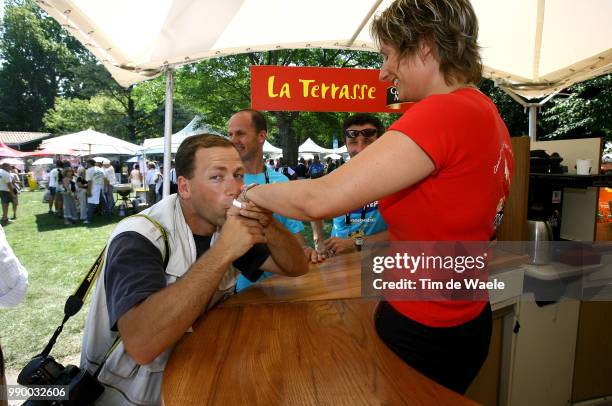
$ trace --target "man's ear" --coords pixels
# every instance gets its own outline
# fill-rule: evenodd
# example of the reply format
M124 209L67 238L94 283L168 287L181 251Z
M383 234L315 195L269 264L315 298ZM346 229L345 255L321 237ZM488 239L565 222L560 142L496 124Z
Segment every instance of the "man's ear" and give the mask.
M267 131L263 130L258 133L259 144L263 144L267 138Z
M191 195L190 186L190 181L186 178L180 175L177 179L178 192L179 196L183 199L189 199Z

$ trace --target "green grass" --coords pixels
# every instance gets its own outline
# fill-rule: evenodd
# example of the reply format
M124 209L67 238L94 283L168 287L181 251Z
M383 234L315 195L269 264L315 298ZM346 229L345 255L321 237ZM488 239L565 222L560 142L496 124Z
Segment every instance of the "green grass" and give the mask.
M93 224L87 226L83 225L65 226L63 220L47 213L48 205L42 202L43 193L26 191L20 195L20 203L18 207L18 219L4 228L8 240L15 253L29 273L29 286L26 300L17 307L9 309L0 309L0 337L7 370L14 372L20 370L31 357L42 350L63 317L63 308L66 298L72 294L104 246L109 235L119 218L112 221L103 216L95 217ZM60 360L80 352L82 332L87 309L85 305L82 310L68 321L51 354ZM8 214L12 214L12 206Z
M72 226L64 226L63 220L48 214L48 205L42 202L43 193L26 191L20 195L20 203L18 207L18 219L4 228L8 240L15 253L29 273L29 286L26 300L17 307L9 309L0 309L0 339L8 373L18 372L31 357L41 352L63 317L63 308L66 298L72 294L103 248L119 217L111 221L103 216L95 217L93 224L86 226L81 224ZM87 307L87 302L82 310L68 321L51 354L60 362L79 354ZM309 223L305 222L305 237L312 247L312 231ZM331 228L330 222L326 222L324 230L328 236ZM12 216L12 206L8 212Z

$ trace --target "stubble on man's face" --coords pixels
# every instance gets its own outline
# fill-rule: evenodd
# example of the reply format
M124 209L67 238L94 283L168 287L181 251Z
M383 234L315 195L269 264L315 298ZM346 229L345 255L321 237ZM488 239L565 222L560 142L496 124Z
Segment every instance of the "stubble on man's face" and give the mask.
M197 224L203 228L213 229L222 226L226 218L227 211L232 205L233 198L237 197L243 184L244 167L237 151L231 147L213 147L215 148L200 149L196 152L193 176L187 181L189 185L188 192L181 195L184 201L188 205L191 216L197 218Z

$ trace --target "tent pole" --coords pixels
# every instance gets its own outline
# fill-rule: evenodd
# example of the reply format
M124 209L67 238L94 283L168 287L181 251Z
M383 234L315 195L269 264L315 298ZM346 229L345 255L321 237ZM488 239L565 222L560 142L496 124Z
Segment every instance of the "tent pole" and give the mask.
M531 141L532 142L538 141L537 140L536 126L537 122L537 114L538 104L530 104L528 105L529 109L529 137Z
M170 193L170 181L171 149L172 127L173 97L173 69L168 67L165 69L166 79L165 115L164 122L164 144L163 167L163 198L167 197Z

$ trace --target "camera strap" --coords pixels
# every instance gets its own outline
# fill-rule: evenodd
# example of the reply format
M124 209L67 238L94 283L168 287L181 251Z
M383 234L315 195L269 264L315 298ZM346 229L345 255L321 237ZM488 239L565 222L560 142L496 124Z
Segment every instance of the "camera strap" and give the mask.
M107 246L105 246L100 253L83 280L74 293L68 297L64 307L64 317L62 323L58 326L50 340L40 355L44 357L48 356L56 342L57 338L62 331L64 326L68 319L80 311L84 302L99 274L103 267ZM137 214L129 217L143 217L150 221L160 232L164 240L164 251L162 255L165 270L169 262L170 251L168 237L165 228L158 222L149 216L142 214ZM99 372L104 362L120 341L119 335L110 347L96 372L95 377Z

